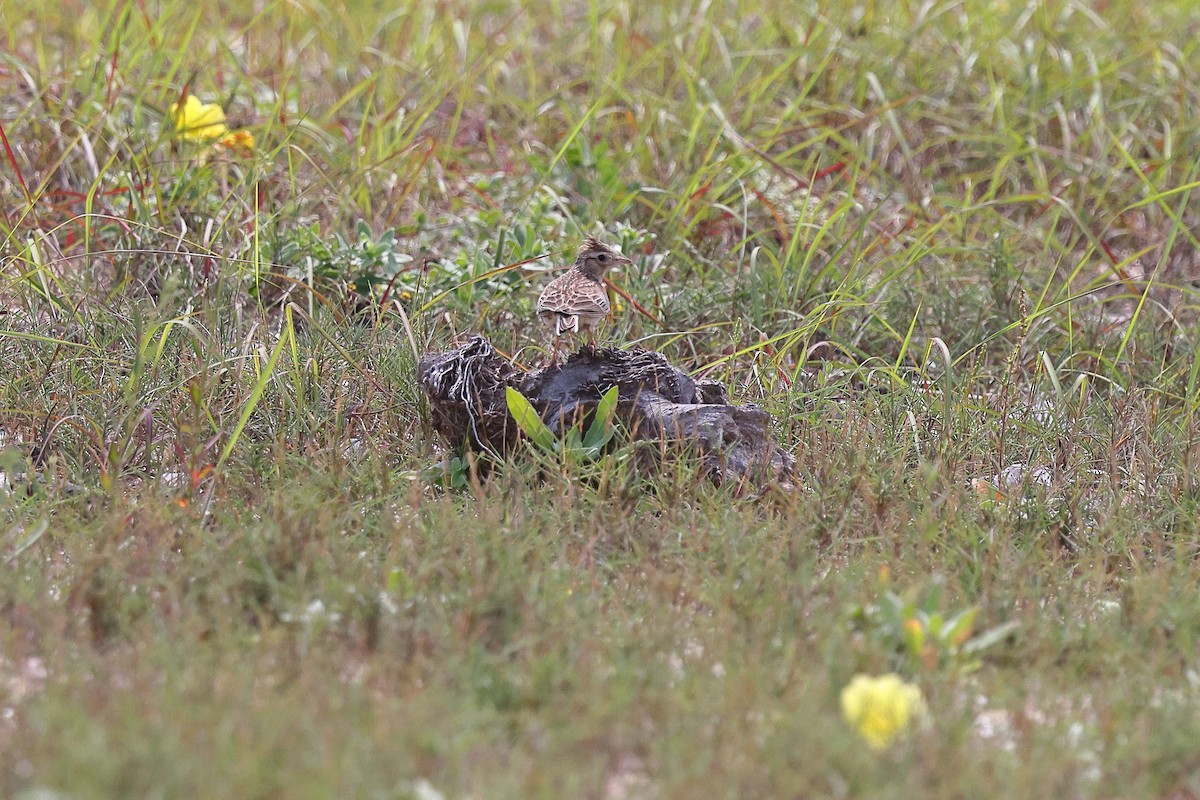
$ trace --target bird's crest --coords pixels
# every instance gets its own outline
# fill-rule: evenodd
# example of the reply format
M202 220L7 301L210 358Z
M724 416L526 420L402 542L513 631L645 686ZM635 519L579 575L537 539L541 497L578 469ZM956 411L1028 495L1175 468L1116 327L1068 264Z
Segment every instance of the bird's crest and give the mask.
M577 255L582 255L589 252L602 251L613 252L610 247L593 236L589 235L585 237Z

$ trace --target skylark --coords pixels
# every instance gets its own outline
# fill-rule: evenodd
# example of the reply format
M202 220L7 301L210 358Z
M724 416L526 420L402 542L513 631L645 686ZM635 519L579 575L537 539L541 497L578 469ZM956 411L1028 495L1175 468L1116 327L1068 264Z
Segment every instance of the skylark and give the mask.
M541 293L536 308L539 318L553 329L554 335L552 359L556 360L559 338L565 333L589 332L589 341L593 341L593 329L609 314L610 305L604 283L604 277L608 270L618 265L631 264L631 260L595 238L588 235L579 249L575 263L567 272L549 283Z

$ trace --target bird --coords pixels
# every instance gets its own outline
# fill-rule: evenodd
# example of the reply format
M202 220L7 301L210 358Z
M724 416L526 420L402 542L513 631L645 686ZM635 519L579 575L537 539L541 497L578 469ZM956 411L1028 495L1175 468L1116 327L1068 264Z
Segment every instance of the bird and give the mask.
M575 262L567 272L550 282L542 291L536 305L537 316L554 332L552 363L556 362L558 341L563 334L589 332L589 342L594 343L594 328L609 314L610 305L604 283L604 275L615 266L633 264L629 258L592 236L587 236L580 247Z

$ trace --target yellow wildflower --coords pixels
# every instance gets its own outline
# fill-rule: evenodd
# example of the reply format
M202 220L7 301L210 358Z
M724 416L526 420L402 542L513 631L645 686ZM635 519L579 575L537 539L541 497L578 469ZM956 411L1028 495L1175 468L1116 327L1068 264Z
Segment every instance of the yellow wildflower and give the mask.
M873 749L884 749L906 730L911 721L924 715L925 707L919 687L905 682L896 674L888 674L876 677L859 674L841 692L841 704L843 715Z
M170 105L169 112L177 137L184 140L205 143L228 136L230 132L226 124L224 110L217 104L204 104L196 96L188 94L182 107L177 102Z
M253 151L255 142L252 132L242 129L238 129L230 132L221 137L216 143L217 145L231 150L235 150L246 153Z

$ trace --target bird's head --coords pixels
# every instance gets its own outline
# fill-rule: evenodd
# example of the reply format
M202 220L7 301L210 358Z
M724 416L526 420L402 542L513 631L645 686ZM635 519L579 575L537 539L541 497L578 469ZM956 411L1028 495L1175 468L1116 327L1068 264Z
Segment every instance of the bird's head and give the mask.
M602 279L608 270L616 266L632 264L631 260L617 251L592 236L587 236L579 249L575 263L576 267L589 276L598 280Z

